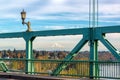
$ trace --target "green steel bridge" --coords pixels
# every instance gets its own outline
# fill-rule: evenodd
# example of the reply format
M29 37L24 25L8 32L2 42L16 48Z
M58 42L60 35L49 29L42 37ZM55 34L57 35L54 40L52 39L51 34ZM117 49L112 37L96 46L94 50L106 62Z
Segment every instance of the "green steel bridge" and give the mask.
M106 39L105 35L108 33L120 33L120 26L108 26L106 27L101 27L91 28L87 28L69 29L57 30L39 31L24 32L8 33L2 33L0 34L0 38L22 38L25 40L26 44L26 59L0 59L1 61L0 65L1 65L3 71L6 72L10 72L15 70L9 70L5 63L7 61L18 61L18 63L19 65L19 61L23 61L25 65L25 69L21 71L20 72L28 74L47 74L51 76L62 76L60 75L69 76L83 77L96 78L113 78L120 79L120 73L115 72L120 70L120 52ZM63 59L65 60L39 60L33 59L33 47L32 49L33 41L34 41L36 37L54 36L60 36L62 35L83 35L82 39L76 45L71 52ZM117 60L118 61L98 61L98 41L102 42L104 45L112 54ZM90 44L90 57L89 61L79 61L71 60L76 56L77 56L78 51L82 50L81 49L88 41ZM52 71L53 72L36 72L34 69L34 63L36 62L40 62L47 65L48 64L55 65L55 66ZM63 74L60 72L66 69L65 68L70 64L74 64L80 63L79 67L80 69L83 64L86 71L87 72L84 72L79 69L82 72ZM114 73L112 70L112 76L107 75L106 69L110 67L109 66L111 63L114 69ZM103 70L106 70L102 72L103 75L99 76L100 71L99 66L102 65L107 65L107 68L105 67L103 67ZM87 73L85 74L83 76L83 73Z
M89 0L91 1L89 5L89 27L87 28L79 28L71 29L55 30L37 31L31 31L31 29L27 29L29 30L26 32L4 33L1 33L0 36L1 39L6 38L23 38L26 44L26 58L24 59L18 59L14 58L10 59L6 59L0 58L1 61L0 62L1 71L8 73L9 72L19 72L19 74L39 75L41 76L60 77L72 78L74 77L77 79L84 77L92 79L108 78L111 79L120 79L120 53L110 42L106 37L106 34L111 33L120 33L120 25L112 26L104 26L98 27L98 0ZM82 35L82 38L71 51L63 60L43 60L33 59L33 41L34 41L36 37L57 36L64 36L66 35ZM118 61L99 61L98 58L98 41L100 41L111 53L116 59ZM90 55L89 60L86 61L82 60L73 60L73 59L86 43L87 43L89 42ZM13 62L16 61L18 65L22 61L24 65L24 69L20 70L13 70L10 68L10 64L8 65L5 63L9 62ZM40 71L36 71L35 68L35 63L37 62L40 64L39 69L41 69ZM66 70L70 64L76 65L73 67L69 68L69 70ZM45 71L41 67L41 66L43 67L47 66ZM24 18L22 18L23 20L22 24L28 24L24 22ZM110 65L113 65L111 66L112 70L110 69ZM29 24L28 27L30 27ZM52 68L49 67L53 66L52 67ZM24 11L23 13L25 13Z

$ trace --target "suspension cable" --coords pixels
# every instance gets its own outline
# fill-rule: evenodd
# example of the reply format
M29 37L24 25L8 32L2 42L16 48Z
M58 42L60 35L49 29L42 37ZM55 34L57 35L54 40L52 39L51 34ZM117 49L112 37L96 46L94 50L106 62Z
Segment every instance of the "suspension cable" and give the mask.
M93 27L92 28L98 27L98 22L99 16L98 18L99 15L98 10L99 12L99 7L98 2L99 4L98 0L89 0L89 28Z
M91 0L89 0L89 29L91 26Z
M93 0L92 5L92 28L96 27L95 26L96 20L96 7L95 0Z
M99 25L99 1L97 0L97 28Z

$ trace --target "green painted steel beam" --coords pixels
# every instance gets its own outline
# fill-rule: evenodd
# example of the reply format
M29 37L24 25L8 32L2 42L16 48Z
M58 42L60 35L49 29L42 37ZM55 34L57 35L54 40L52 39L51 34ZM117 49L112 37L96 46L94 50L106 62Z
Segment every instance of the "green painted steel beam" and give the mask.
M14 38L25 37L29 36L30 37L43 36L54 36L67 35L76 35L88 33L88 28L79 28L77 29L69 29L57 30L53 30L39 31L26 32L22 32L8 33L2 33L0 34L0 38Z
M75 35L84 34L88 32L88 28L78 28L76 29L70 29L56 30L52 30L44 31L40 31L32 32L31 34L34 36L54 36L67 35Z
M0 34L0 38L14 38L25 37L23 36L28 35L32 37L41 36L53 36L68 35L76 35L89 33L89 28L79 28L75 29L67 29L57 30L53 30L39 31L26 32L22 32L8 33L2 33ZM94 28L96 32L96 34L99 33L99 34L106 33L120 33L120 28L119 30L120 26L108 26L106 27L98 27Z
M78 52L87 42L86 38L85 37L81 40L80 41L70 53L66 56L64 60L67 61L69 61L73 59L73 57L75 57ZM61 71L67 67L68 63L67 62L63 62L59 64L56 68L51 75L53 76L57 76Z
M89 75L91 79L94 79L94 76L99 76L99 71L98 64L93 62L94 61L98 61L98 41L97 40L93 40L93 42L91 39L90 44L90 60L89 58L90 62L90 68Z
M35 38L36 37L32 37L32 38L28 40L26 37L24 38L26 42L26 59L29 59L27 60L26 61L26 67L25 68L26 74L32 74L30 73L34 72L34 65L32 61L28 61L32 59L33 59L33 48L32 43Z
M120 54L118 50L117 49L116 50L114 46L113 48L113 45L107 40L103 37L101 37L100 40L106 47L110 52L111 50L111 52L116 59L120 61Z
M100 33L98 34L107 33L120 33L120 25L115 25L117 26L108 26L98 27L94 28L96 29L96 32Z
M98 40L95 40L94 43L94 50L95 48L94 53L94 61L98 61ZM98 63L94 63L94 76L97 76L98 78L99 74L99 67Z
M7 72L8 70L8 68L6 64L2 61L0 63L0 67L2 68L3 72Z
M0 38L15 38L24 37L22 36L26 33L24 32L18 32L14 33L0 33Z
M89 31L89 36L90 50L90 60L89 58L90 62L90 66L89 75L91 79L94 79L94 76L98 76L99 72L98 74L98 65L95 63L90 61L97 61L98 59L98 39L97 41L95 36L96 34L95 28L90 28Z

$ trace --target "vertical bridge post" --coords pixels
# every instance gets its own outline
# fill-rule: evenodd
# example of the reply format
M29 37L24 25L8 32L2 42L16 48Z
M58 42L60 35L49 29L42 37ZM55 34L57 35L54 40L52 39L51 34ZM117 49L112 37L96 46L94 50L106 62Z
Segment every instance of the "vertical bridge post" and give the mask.
M99 76L99 72L98 65L97 60L98 62L98 41L95 37L95 28L90 28L90 35L89 33L90 39L89 38L90 48L90 60L89 58L90 62L89 75L91 79L93 79L98 76Z
M24 37L24 39L26 42L26 65L25 70L26 74L32 74L33 71L34 73L34 65L32 61L30 60L33 59L33 50L32 43L35 38L36 37L32 37L28 36L30 37Z

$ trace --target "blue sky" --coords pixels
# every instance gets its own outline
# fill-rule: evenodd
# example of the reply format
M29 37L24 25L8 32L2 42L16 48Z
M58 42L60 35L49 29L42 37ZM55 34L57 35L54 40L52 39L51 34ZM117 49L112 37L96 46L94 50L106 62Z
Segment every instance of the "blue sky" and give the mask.
M27 13L27 17L26 21L30 21L31 22L31 26L33 31L44 30L62 29L77 28L89 27L89 6L89 0L0 0L0 33L14 32L18 32L25 31L27 27L22 25L21 22L21 17L20 12L24 9ZM120 0L99 0L99 24L100 28L101 26L118 25L120 24ZM53 43L54 44L60 47L63 44L58 43L57 40L55 39L56 41L54 42ZM75 39L79 39L78 35ZM73 40L71 39L71 41L75 41ZM38 41L37 39L36 42ZM52 42L51 44L52 46ZM12 44L12 41L11 42Z
M21 18L20 13L22 10L23 8L27 13L27 17L26 21L30 21L32 26L31 26L34 31L39 30L59 29L70 28L88 27L89 13L88 14L89 8L89 0L27 0L23 1L19 0L0 0L0 32L14 32L24 31L26 30L26 26L23 26L21 23ZM120 1L118 0L99 0L99 26L116 25L118 25L120 22L119 17L120 19L120 14L119 16L120 10Z

